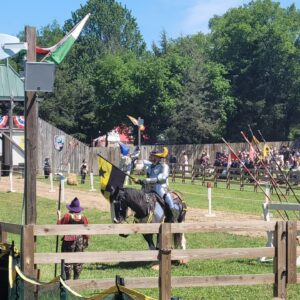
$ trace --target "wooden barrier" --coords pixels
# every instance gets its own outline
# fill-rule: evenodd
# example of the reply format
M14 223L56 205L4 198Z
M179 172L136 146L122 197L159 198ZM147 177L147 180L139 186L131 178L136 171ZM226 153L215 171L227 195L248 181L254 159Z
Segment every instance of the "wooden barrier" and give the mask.
M299 227L296 222L282 221L278 222L252 221L247 220L238 222L223 222L217 221L213 222L173 224L168 223L162 224L113 224L65 225L28 225L22 226L14 224L0 223L0 236L5 230L14 233L23 233L22 252L23 271L27 274L33 274L34 264L60 263L62 259L69 263L81 263L133 261L158 261L160 265L159 277L131 278L126 278L126 286L133 288L159 288L159 300L170 300L171 288L178 287L245 285L274 284L274 297L287 297L287 284L300 282L300 277L297 277L296 268L296 256L300 253L296 252L296 232ZM40 253L35 251L34 243L35 237L71 234L105 235L157 233L160 232L160 248L156 251L109 251L74 253ZM176 250L171 248L171 233L186 233L256 231L273 231L275 226L275 247L237 248L199 249ZM261 256L274 257L274 274L257 274L202 276L171 277L171 260L194 260L256 258ZM78 290L85 288L102 289L114 284L114 279L94 280L69 280L67 285Z
M249 169L249 170L257 182L252 178L244 168L231 168L216 166L216 167L197 165L198 164L190 165L186 165L187 172L183 172L184 165L180 164L172 164L172 167L170 166L172 182L176 182L176 178L180 178L184 184L186 179L191 179L191 183L195 183L198 179L204 187L207 181L211 181L214 182L214 187L218 187L218 184L222 182L225 183L227 189L231 189L231 184L238 184L242 192L246 186L253 186L253 191L258 192L258 183L270 181L270 177L264 169ZM290 186L293 186L293 189L299 189L300 177L300 171L289 171L284 175L280 172L272 169L271 173L272 177L278 186L284 188L287 196L290 192ZM271 191L273 194L273 188L271 185ZM288 183L285 181L288 180Z

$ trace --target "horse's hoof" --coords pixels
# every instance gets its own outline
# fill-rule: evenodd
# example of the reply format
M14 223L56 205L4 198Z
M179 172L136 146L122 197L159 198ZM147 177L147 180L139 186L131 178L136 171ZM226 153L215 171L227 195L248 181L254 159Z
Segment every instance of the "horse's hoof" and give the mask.
M157 271L159 271L159 264L154 264L156 265L152 265L151 269Z

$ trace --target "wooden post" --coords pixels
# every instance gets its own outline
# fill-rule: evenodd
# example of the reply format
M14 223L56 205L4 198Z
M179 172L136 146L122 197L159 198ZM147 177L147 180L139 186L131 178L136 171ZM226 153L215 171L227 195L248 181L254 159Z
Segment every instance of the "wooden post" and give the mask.
M169 300L171 297L171 243L172 245L171 239L172 235L171 234L171 223L163 223L160 228L159 243L160 247L159 256L160 263L159 274L159 300Z
M33 225L30 224L36 224L36 181L37 159L38 155L37 146L38 116L36 96L35 92L25 92L25 169L24 194L25 220L25 225L23 229L21 251L22 255L21 260L21 267L23 272L28 276L35 277L34 264L34 260L35 242L33 234ZM36 61L36 31L34 27L25 26L26 41L28 45L27 57L27 61L32 62ZM30 300L34 299L34 289L32 285L24 283L24 300Z
M275 226L274 239L275 252L274 263L275 282L274 287L274 294L273 292L274 297L278 297L286 300L287 293L286 288L286 278L287 280L286 271L286 223L283 221L278 221Z
M7 239L8 237L7 232L3 231L2 228L1 223L0 225L0 242L3 243L7 243Z
M34 255L35 247L33 231L34 225L24 225L23 227L21 241L22 254L21 261L21 267L24 274L30 277L34 278L36 274L35 275L34 268ZM24 300L30 300L34 299L34 291L35 289L33 285L28 283L24 282Z
M297 235L297 222L295 221L288 221L286 227L287 225L287 247L286 251L287 271L287 283L297 283L297 268L296 264L297 258L297 245L296 241Z
M25 184L24 188L25 214L25 224L36 224L36 170L38 153L37 152L37 132L38 128L37 121L37 107L36 94L33 92L26 92L25 95ZM34 27L25 26L25 30L26 36L26 41L28 44L27 61L36 61L36 31Z

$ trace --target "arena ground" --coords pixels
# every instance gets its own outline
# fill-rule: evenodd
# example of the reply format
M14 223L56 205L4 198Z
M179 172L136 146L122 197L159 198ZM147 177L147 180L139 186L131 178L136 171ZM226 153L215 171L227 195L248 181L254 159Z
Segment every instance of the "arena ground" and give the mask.
M208 210L204 209L194 208L189 207L187 213L186 222L196 222L219 221L258 220L262 220L263 216L245 214L241 214L232 212L219 211L213 212L217 215L214 217L207 217L206 214L208 214ZM70 201L76 196L79 198L83 207L99 209L100 211L109 212L109 205L108 203L99 191L85 191L75 190L70 188L66 185L64 193L65 193L66 202ZM56 201L58 200L58 188L55 188L54 192L50 192L50 185L39 181L37 181L37 195L41 197L47 198ZM14 177L13 188L16 192L23 193L24 180L22 178ZM8 192L9 188L9 177L1 177L0 182L0 192ZM256 233L239 232L238 234L242 235L257 236L266 236L266 232L254 232Z

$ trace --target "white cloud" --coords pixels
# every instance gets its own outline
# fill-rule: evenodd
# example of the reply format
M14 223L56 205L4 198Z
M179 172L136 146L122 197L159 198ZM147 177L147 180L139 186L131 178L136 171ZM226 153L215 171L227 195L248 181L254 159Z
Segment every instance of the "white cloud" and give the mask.
M215 15L223 15L229 8L238 7L244 4L250 2L247 0L197 0L190 7L186 9L185 17L181 25L181 30L182 34L189 34L196 33L200 31L206 33L208 32L208 24L209 20Z

